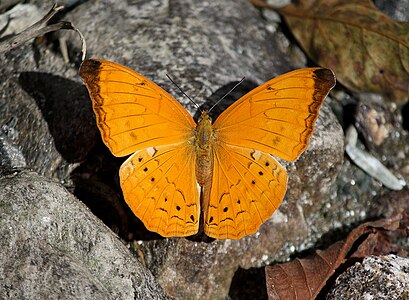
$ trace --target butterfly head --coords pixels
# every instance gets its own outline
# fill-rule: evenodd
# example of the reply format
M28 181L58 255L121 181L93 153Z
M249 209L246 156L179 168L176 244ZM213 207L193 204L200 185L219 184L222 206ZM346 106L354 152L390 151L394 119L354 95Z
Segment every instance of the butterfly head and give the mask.
M207 110L203 110L201 113L201 114L198 120L198 126L199 124L199 123L206 122L210 122L210 124L212 123L212 119L211 118L208 111Z

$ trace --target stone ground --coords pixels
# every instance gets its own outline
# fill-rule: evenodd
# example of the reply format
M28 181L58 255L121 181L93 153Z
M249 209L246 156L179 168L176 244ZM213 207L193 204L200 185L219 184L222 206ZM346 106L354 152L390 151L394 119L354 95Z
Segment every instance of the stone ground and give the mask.
M388 193L388 189L353 164L344 154L344 131L349 123L347 116L355 114L351 107L362 107L362 100L339 87L326 100L319 116L308 150L294 163L284 163L290 178L286 197L282 205L256 234L237 241L217 240L205 243L183 238L164 239L147 231L132 214L122 199L117 172L123 159L113 157L101 142L85 87L78 75L81 47L78 34L68 32L48 35L1 55L0 82L0 224L0 298L129 299L209 299L266 297L263 266L330 244L345 236L354 225L382 214L382 204L373 200L378 196ZM67 8L59 17L74 24L83 34L87 43L89 57L102 58L124 64L149 78L167 90L186 107L191 114L197 116L198 111L189 101L181 97L166 77L167 72L204 108L209 107L244 75L248 79L218 109L214 117L241 95L267 80L290 70L312 65L290 36L286 27L269 15L267 20L247 1L160 1L91 1L65 1ZM407 130L401 108L382 103L380 110L394 122L383 146L370 148L373 154L402 179L409 180ZM2 36L17 32L35 22L49 10L50 3L42 1L28 1L13 12L8 31ZM377 5L396 18L408 16L408 0L391 5L377 0ZM58 43L65 39L69 50L70 63L64 62ZM408 260L393 257L394 265L404 266ZM343 299L339 294L342 285L331 294L332 299ZM356 274L353 268L347 278L353 278ZM361 109L358 120L366 119Z

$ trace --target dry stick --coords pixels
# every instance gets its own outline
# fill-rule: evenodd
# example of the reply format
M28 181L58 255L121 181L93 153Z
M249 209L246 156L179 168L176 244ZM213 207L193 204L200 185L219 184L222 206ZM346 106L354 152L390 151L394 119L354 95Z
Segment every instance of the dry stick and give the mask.
M70 22L62 21L58 23L47 25L47 22L59 11L64 7L54 4L50 11L40 20L23 31L1 42L0 43L0 53L6 52L38 36L44 35L44 34L62 29L67 30L73 30L77 32L80 36L82 43L82 60L84 60L86 53L86 45L85 40L81 32L74 26Z

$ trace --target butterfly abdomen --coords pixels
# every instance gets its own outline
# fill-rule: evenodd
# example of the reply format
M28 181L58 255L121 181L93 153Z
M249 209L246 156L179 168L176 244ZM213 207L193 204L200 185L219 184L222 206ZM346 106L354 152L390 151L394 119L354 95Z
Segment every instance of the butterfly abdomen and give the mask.
M213 164L213 146L214 138L213 133L212 122L210 117L207 112L203 112L198 121L196 129L195 138L196 160L196 178L199 185L203 187L210 184Z

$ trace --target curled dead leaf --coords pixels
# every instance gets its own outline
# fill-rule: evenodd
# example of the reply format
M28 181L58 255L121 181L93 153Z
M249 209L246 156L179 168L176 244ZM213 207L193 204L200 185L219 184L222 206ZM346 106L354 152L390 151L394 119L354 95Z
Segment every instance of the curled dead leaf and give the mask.
M365 223L352 230L345 241L340 241L333 244L325 250L317 250L315 254L309 257L303 259L299 259L286 263L265 267L267 289L269 299L284 299L288 300L295 299L299 300L304 299L314 299L320 292L327 282L339 267L350 260L354 261L358 258L360 258L370 255L381 255L398 252L399 250L391 241L393 236L397 234L402 235L408 235L407 229L409 225L409 215L402 210L393 217Z

